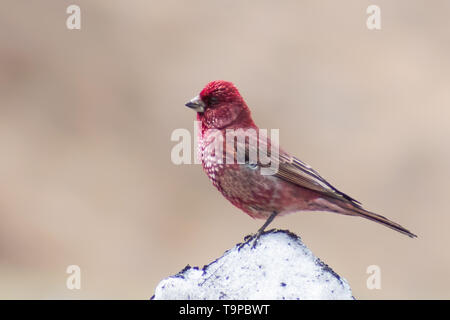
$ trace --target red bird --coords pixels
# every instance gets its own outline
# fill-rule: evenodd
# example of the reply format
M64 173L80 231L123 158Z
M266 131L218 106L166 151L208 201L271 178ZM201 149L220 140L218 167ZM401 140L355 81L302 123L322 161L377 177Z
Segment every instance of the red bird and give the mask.
M244 129L240 131L259 130L253 121L248 107L235 86L230 82L219 80L208 83L198 96L189 101L186 106L193 109L197 112L197 119L200 123L198 142L198 155L204 170L216 188L234 205L252 217L267 220L254 236L248 240L255 239L254 246L264 230L275 217L298 211L328 211L346 215L359 216L379 223L411 237L417 236L400 225L380 215L364 210L359 202L335 188L308 165L279 148L277 153L271 155L271 160L276 162L278 170L271 175L262 174L261 170L266 166L259 160L252 164L248 159L253 147L259 149L264 145L268 151L273 143L266 137L257 136L257 143L254 147L248 140L235 142L234 138L229 141L225 138L227 131ZM240 147L245 151L245 162L235 162L226 161L229 155L234 160ZM217 141L220 137L224 139L219 142L223 144L223 152L217 152Z

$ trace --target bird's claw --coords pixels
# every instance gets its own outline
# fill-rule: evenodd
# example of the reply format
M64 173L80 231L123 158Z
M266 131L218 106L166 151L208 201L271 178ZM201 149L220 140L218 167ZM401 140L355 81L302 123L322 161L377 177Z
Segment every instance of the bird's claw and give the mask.
M253 240L252 250L253 249L255 249L258 241L259 239L259 235L257 235Z
M259 239L260 235L259 233L256 234L248 235L244 237L244 242L239 245L238 250L239 251L246 245L251 243L252 242L253 242L251 247L253 250L256 246Z
M244 237L244 242L239 245L238 250L239 251L246 245L250 243L255 236L255 234L250 234L252 235L248 235Z

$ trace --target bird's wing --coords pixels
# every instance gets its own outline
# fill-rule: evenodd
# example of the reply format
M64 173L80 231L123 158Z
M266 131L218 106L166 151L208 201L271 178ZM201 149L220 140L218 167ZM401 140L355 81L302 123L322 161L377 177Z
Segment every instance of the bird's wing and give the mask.
M338 190L322 177L311 167L297 158L284 153L279 155L279 169L274 175L282 179L290 182L302 187L317 191L322 194L348 202L360 208L361 203L344 193Z
M260 136L258 139L258 144L240 141L237 138L237 141L226 142L225 153L233 159L237 159L237 149L245 150L245 161L248 162L251 154L257 154L258 158L257 165L261 167L277 166L278 170L274 174L274 176L304 188L316 191L324 195L350 203L356 207L361 209L361 203L335 188L328 182L316 171L308 165L297 158L290 155L278 148L271 148L272 143L269 139ZM260 160L258 152L261 148L265 148L266 152L270 153L271 164L262 164ZM233 142L235 143L233 148Z

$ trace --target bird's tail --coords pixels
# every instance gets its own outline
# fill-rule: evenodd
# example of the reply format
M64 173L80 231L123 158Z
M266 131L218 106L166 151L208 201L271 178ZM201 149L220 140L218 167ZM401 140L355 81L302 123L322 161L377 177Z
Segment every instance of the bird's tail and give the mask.
M370 220L374 221L392 229L395 230L412 238L416 238L417 236L405 228L398 224L381 215L370 212L364 209L353 206L345 208L349 210L355 215L360 216Z

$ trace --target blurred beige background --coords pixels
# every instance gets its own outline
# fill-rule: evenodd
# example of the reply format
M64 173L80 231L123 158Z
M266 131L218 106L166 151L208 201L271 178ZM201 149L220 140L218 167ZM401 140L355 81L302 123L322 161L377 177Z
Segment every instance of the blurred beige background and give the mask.
M267 1L30 1L6 0L0 7L0 298L125 298L150 299L159 280L180 271L186 264L204 266L261 225L228 203L212 186L199 165L174 165L170 159L172 130L179 128L193 129L194 113L183 106L210 80L223 79L235 82L252 110L255 121L263 128L279 128L282 146L314 167L335 186L364 203L367 209L386 215L419 235L415 241L367 220L324 213L300 213L277 219L272 226L297 232L318 257L349 281L356 299L450 298L449 202L450 158L450 40L449 1ZM369 31L366 26L366 9L371 3L381 6L382 31ZM66 7L74 2L81 7L81 31L66 29ZM75 263L82 268L81 290L66 289L66 267ZM366 289L366 267L376 264L382 269L381 291Z

